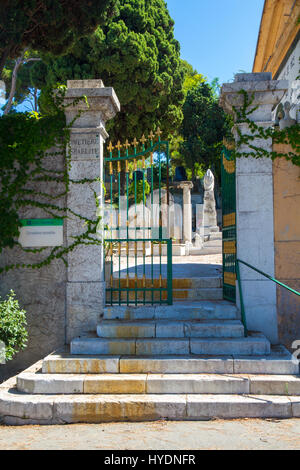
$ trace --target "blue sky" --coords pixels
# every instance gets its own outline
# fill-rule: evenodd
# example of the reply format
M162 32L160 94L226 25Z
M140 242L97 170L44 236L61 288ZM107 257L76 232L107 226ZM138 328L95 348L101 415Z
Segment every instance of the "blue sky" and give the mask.
M234 74L240 71L251 72L254 58L264 0L166 0L171 17L175 20L175 37L181 43L181 57L192 64L194 68L207 77L209 81L218 76L221 83L232 80Z

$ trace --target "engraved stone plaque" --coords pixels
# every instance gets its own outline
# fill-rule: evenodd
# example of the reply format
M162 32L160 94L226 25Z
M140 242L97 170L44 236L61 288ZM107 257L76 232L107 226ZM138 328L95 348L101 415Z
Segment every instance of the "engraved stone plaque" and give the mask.
M100 158L100 144L99 135L95 134L96 133L90 134L81 134L71 134L70 142L71 152L71 158L74 160L82 160Z

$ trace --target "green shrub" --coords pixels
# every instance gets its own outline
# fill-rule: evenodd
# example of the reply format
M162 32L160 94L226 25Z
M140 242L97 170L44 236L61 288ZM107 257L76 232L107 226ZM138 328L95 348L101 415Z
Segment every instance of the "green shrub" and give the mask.
M15 354L24 349L27 344L28 334L25 325L27 325L26 318L26 312L20 308L18 301L15 298L15 294L12 289L6 300L0 300L0 339L6 346L5 360L11 360Z

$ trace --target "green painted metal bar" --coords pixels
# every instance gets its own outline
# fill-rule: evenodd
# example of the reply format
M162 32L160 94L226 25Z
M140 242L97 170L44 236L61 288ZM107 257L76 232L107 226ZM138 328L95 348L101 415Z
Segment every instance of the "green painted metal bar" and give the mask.
M241 315L242 321L244 328L244 336L247 337L248 337L248 332L247 323L246 319L244 302L242 289L240 273L239 264L237 259L236 262L236 272L238 283L240 300L241 310Z
M260 274L270 280L298 296L300 296L300 292L297 291L282 283L276 279L269 275L265 273L251 265L239 259L237 259L237 263L241 263Z
M113 194L113 174L111 171L110 179L111 195L110 193L111 207L111 240L113 236ZM111 243L110 247L111 257L111 275L110 282L112 285L113 273L113 249L112 240ZM111 302L113 301L113 297L111 292Z
M154 221L153 218L153 212L154 192L154 177L153 158L153 154L151 153L151 202L151 224L152 228L151 231L153 228ZM153 287L154 269L153 265L154 259L154 255L153 257L154 249L154 243L152 239L151 244L151 269L152 285ZM152 304L154 304L154 292L152 292ZM152 232L151 235L152 237Z
M110 142L108 149L110 153L109 158L105 158L105 162L110 165L110 194L111 214L113 211L115 198L118 197L119 218L116 224L111 223L110 249L111 253L111 286L107 290L107 297L110 293L110 305L149 304L172 304L172 240L163 238L163 229L160 216L159 230L157 234L158 238L152 238L153 222L154 188L155 190L153 152L157 152L158 158L158 165L159 211L161 215L162 199L162 145L165 143L167 164L167 191L169 180L168 182L169 159L168 142L162 142L160 138L161 132L158 128L156 133L159 142L153 143L154 133L149 134L148 140L151 139L151 145L145 150L145 143L147 139L144 135L140 141L142 145L142 151L137 151L140 142L136 140L131 144L127 141L123 146L119 141L114 148ZM143 226L137 226L137 219L133 229L135 238L131 238L131 230L129 226L129 219L130 197L129 191L130 185L129 162L133 161L135 170L133 179L135 216L137 216L138 197L142 192L142 202L145 203L146 195L146 171L145 156L150 153L151 162L151 226L147 228L145 222L145 207L143 207ZM123 160L126 165L126 180L127 212L126 239L122 239L125 227L124 221L120 221L120 200L123 193L121 186L121 164ZM154 246L155 240L159 246L159 288L155 288L154 269ZM151 243L151 283L149 288L150 279L146 278L146 242ZM167 279L162 280L162 246L165 242L167 246ZM126 243L126 277L121 277L121 257L124 243ZM114 189L114 178L112 168L116 161L118 175L117 180L118 190ZM130 268L129 248L132 243L134 247L134 262ZM140 260L142 265L138 266L138 245L142 245L143 252ZM142 182L137 176L137 170L142 167ZM117 259L113 259L117 253L115 245L118 251L118 267L116 270L114 264ZM129 156L128 149L130 145L134 146L134 153ZM134 282L130 281L130 271L134 274ZM119 273L118 278L113 278L114 273L118 269ZM118 149L116 158L112 152L113 148ZM127 148L123 156L120 151L122 147ZM151 237L146 237L146 231L151 231ZM128 286L123 289L124 279ZM118 238L113 237L113 233L117 233ZM143 238L136 239L139 233ZM154 298L155 292L160 294ZM137 278L142 275L143 279ZM146 296L150 292L150 297ZM162 294L167 297L162 298Z
M168 300L168 304L172 306L173 300L173 281L172 283L173 278L172 273L172 240L170 239L168 240L167 249L167 284Z
M236 273L236 253L225 250L225 247L230 241L232 245L236 244L236 178L235 163L232 157L232 152L224 146L222 151L221 166L222 190L223 225L223 274L223 298L232 302L236 302L236 289L235 285Z
M105 157L104 160L106 162L115 162L119 160L121 161L123 160L134 159L134 158L138 159L143 156L150 152L154 153L161 145L167 145L169 141L161 141L159 138L158 142L153 145L151 145L141 152L137 152L135 147L135 153L131 155L127 156L121 156L117 158L115 158L111 155L110 157Z
M129 170L130 169L126 168L126 183L127 203L127 239L129 239ZM127 279L129 275L129 242L127 242L126 244L126 248L127 266ZM129 302L129 292L127 292L127 305ZM127 155L128 153L128 148L127 150Z
M134 192L135 212L135 239L137 235L136 225L137 215L137 166L135 163L134 172ZM137 286L137 241L135 241L135 304L138 305ZM136 146L134 151L136 155Z
M118 166L118 223L119 231L118 229L119 239L121 235L120 231L121 219L120 221L121 213L121 209L120 205L121 201L121 176L120 169ZM119 287L121 287L121 282L120 278L121 274L121 243L119 242L118 250L119 260ZM121 295L119 292L119 304L121 301ZM120 151L119 149L119 153L120 155Z

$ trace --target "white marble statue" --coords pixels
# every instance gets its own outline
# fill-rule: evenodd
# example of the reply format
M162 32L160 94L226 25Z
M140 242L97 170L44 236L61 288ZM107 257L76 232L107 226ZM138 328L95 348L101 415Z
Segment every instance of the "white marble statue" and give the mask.
M204 228L206 236L212 232L216 232L220 230L217 225L217 215L215 198L214 193L214 187L215 183L214 176L210 168L205 175L204 180Z

